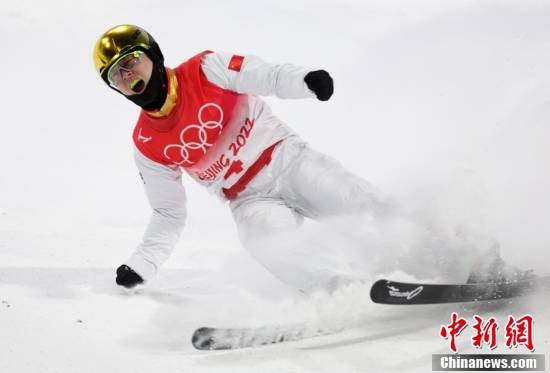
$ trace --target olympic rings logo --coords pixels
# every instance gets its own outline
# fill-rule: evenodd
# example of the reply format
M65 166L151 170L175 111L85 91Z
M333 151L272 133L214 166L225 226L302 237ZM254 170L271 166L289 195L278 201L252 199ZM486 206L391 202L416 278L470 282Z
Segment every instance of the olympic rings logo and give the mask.
M164 149L164 156L169 159L175 164L180 165L187 163L186 165L193 165L200 157L206 153L223 129L222 125L224 117L222 108L218 105L214 103L208 103L200 107L198 114L198 120L199 124L194 124L188 125L181 131L179 136L180 144L173 144L167 145ZM217 113L216 117L220 117L216 120L205 120L203 117L203 111L207 108L213 108ZM173 148L178 149L182 160L178 162L172 159L168 153ZM207 112L212 112L212 109Z

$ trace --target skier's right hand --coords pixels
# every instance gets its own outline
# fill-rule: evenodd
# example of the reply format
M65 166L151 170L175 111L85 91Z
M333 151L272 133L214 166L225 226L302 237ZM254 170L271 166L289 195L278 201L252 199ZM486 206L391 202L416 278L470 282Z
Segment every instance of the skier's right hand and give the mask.
M116 282L119 286L122 286L129 289L134 288L135 286L144 282L143 278L127 265L123 264L117 268L116 273L117 273Z

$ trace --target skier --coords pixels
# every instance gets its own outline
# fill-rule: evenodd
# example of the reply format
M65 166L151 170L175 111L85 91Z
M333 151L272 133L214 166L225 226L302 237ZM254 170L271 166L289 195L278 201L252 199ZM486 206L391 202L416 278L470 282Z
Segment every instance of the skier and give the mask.
M142 242L128 260L117 269L117 284L129 288L151 279L170 255L183 228L186 216L185 193L181 180L182 170L211 191L228 202L237 225L240 239L253 256L276 275L281 275L279 263L263 261L262 243L266 237L298 227L305 217L317 219L330 216L381 210L384 204L374 188L365 181L345 170L338 162L312 149L284 123L274 115L259 95L275 95L281 98L316 98L321 101L328 101L333 93L333 80L326 70L314 70L288 64L276 65L267 63L254 56L204 51L173 69L165 67L163 55L157 43L147 31L135 25L120 25L110 29L99 38L94 51L95 66L105 83L142 108L133 136L135 147L135 158L153 213Z
M295 247L281 255L279 249L288 243L281 236L297 229L306 217L317 220L340 215L361 214L384 215L389 206L374 187L361 178L349 172L333 159L310 148L303 140L275 115L259 96L275 95L284 99L316 98L321 101L328 101L333 93L333 79L327 71L286 64L270 64L255 56L203 51L173 69L165 67L163 55L158 45L148 32L137 26L125 24L111 28L100 37L94 48L94 65L105 84L142 108L133 133L135 160L153 212L142 241L132 255L116 271L116 283L126 288L132 288L152 279L175 247L186 220L186 196L181 180L182 170L229 204L243 245L253 257L284 282L302 289L333 288L353 277L332 266L329 259L311 262L292 257Z

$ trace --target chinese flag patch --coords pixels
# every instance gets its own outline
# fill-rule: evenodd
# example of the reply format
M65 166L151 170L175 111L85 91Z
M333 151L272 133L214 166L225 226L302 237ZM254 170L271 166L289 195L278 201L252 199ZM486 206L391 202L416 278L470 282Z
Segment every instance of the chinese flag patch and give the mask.
M240 72L244 58L244 56L237 55L233 55L230 60L229 62L228 69Z

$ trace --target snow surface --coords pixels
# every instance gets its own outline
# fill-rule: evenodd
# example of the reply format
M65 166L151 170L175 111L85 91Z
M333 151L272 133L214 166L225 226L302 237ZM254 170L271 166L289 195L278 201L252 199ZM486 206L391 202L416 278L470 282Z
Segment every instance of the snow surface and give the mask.
M329 70L335 79L336 93L331 101L267 99L275 112L315 147L331 154L408 208L416 223L436 226L443 232L474 231L499 240L506 261L549 274L550 175L548 171L550 136L550 3L543 1L312 1L163 1L95 1L91 2L3 0L0 6L0 30L2 34L2 107L0 163L0 372L431 372L431 354L448 352L447 343L438 336L439 325L448 323L453 310L468 318L476 312L503 320L509 314L532 313L536 319L535 340L538 352L547 354L550 335L549 301L540 297L487 307L433 306L406 308L373 305L368 298L368 286L354 285L333 294L301 295L278 282L240 247L228 209L187 178L189 220L175 253L155 282L138 294L125 294L114 286L114 270L138 244L150 214L133 162L130 135L137 112L135 106L104 87L94 70L90 55L96 38L111 25L127 22L138 24L153 32L171 66L204 49L253 53L273 62L289 62ZM300 322L348 328L336 335L263 348L226 352L198 352L189 345L191 332L198 326L249 326ZM384 242L407 246L408 235L397 230L379 246L373 241L368 254L378 261ZM460 351L478 353L463 336ZM412 272L430 272L419 259ZM411 275L395 272L394 277L406 278ZM509 352L502 343L496 351Z

